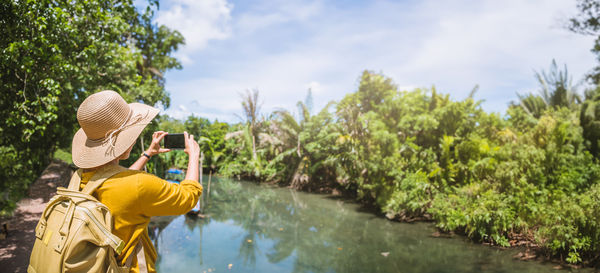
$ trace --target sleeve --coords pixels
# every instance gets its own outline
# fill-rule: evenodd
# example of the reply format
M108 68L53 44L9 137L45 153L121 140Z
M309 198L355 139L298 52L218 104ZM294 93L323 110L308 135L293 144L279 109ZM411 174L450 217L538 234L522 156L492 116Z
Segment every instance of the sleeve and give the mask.
M178 184L168 182L153 175L147 174L139 174L138 185L138 199L140 203L141 211L144 215L151 216L177 215L185 213L192 209L196 204L202 192L202 187L198 182L190 180L185 180Z

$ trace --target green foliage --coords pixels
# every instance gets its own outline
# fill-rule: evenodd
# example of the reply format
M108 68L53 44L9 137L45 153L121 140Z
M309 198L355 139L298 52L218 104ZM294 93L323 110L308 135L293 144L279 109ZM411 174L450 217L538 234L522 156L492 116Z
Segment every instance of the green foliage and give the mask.
M581 98L572 83L572 79L569 75L565 64L564 69L560 71L554 59L548 72L542 70L541 72L535 72L535 77L539 85L538 95L530 94L524 95L517 94L520 102L518 104L513 102L513 107L519 105L523 110L537 119L539 119L545 111L549 108L557 109L562 107L566 107L575 110L581 102Z
M66 151L62 149L57 149L55 153L54 154L54 158L59 159L67 163L71 164L72 162L72 160L71 153Z
M581 99L572 83L572 79L569 75L566 65L564 66L564 70L559 70L556 61L552 59L552 63L548 72L544 71L536 72L535 76L540 86L539 92L546 105L550 107L567 107L571 108L576 107L576 103L580 103Z
M547 104L541 96L531 94L525 95L526 96L517 94L520 101L519 106L526 112L531 115L536 119L541 117L541 116L547 108Z
M225 144L223 164L219 169L220 174L229 177L235 177L253 180L264 181L270 181L276 170L269 163L266 159L274 150L261 145L261 137L258 138L258 144L253 134L251 123L245 124L238 124L231 127L229 132L225 135ZM263 130L267 123L263 122L256 125L261 126L255 129L255 133L262 134L258 132Z
M58 1L9 1L0 2L0 80L3 84L0 88L0 147L3 151L0 155L1 162L18 162L17 166L2 172L3 189L10 195L20 196L35 175L39 174L53 156L55 148L67 148L77 127L76 108L89 94L106 89L116 90L129 101L140 101L150 105L161 104L168 107L170 98L164 89L163 73L170 69L180 67L179 63L169 55L183 42L183 37L177 32L152 23L153 13L158 3L153 0L143 14L137 11L132 1L97 0L68 2Z
M535 242L552 255L563 256L567 262L574 263L591 260L600 249L598 211L600 167L588 147L596 128L596 95L588 95L580 113L577 99L561 88L568 77L556 68L549 73L537 73L544 96L521 97L521 105L510 105L505 118L495 113L486 113L471 96L461 101L454 101L432 89L399 90L391 80L383 75L367 71L361 76L358 90L345 96L336 106L335 115L326 108L316 115L311 115L306 104L299 101L297 115L283 109L277 110L258 132L260 136L256 159L252 158L252 136L249 122L233 130L226 145L226 153L230 153L221 170L223 174L259 180L271 180L300 189L338 188L355 194L361 202L378 207L387 218L408 221L419 219L433 219L441 230L461 232L476 240L509 247L515 239Z
M566 262L577 263L597 259L600 246L600 168L598 164L600 128L599 89L587 91L584 101L579 98L566 69L560 70L554 61L549 71L535 73L541 88L538 95L519 96L520 101L509 106L505 116L484 112L472 96L462 100L452 100L432 87L401 91L389 77L369 71L362 72L357 90L313 115L310 89L305 102L298 102L297 114L281 108L268 116L261 116L258 90L242 93L243 122L234 125L192 116L182 121L163 116L150 123L131 154L140 154L151 140L152 132L160 130L176 133L187 131L197 138L204 154L203 170L218 171L221 175L270 182L310 191L340 190L354 194L359 201L377 208L389 218L399 220L432 219L441 230L461 232L476 240L508 247L517 238L534 241L551 255L565 257ZM132 1L97 0L69 2L29 1L0 2L0 78L2 85L0 93L0 205L3 214L9 212L30 183L53 156L68 159L66 149L76 128L75 107L91 93L105 89L116 90L128 100L169 107L170 99L164 88L166 70L182 67L170 54L184 42L180 33L152 23L157 2L153 0L144 12L137 11ZM570 22L572 31L599 35L598 0L578 0L580 14ZM155 156L147 166L150 172L161 175L170 167L187 168L187 157L182 150ZM597 84L600 77L597 69L590 77ZM594 52L600 52L597 39Z
M230 125L216 120L212 122L205 118L196 117L192 115L183 121L166 116L159 116L149 125L140 139L145 141L144 146L146 149L152 139L152 133L159 130L171 133L182 133L185 131L194 136L194 138L199 144L204 155L203 170L215 172L221 168L225 157L225 134L229 131ZM167 169L172 168L187 169L188 157L183 150L173 150L173 151L161 154L152 158L147 165L147 171L163 177ZM142 153L141 145L135 145L133 155ZM129 160L124 162L125 165L133 163L138 157L132 156Z
M586 94L584 103L582 105L580 115L580 121L583 131L584 138L587 140L587 144L591 153L596 157L600 156L600 142L599 144L600 136L600 89L596 88L596 89L589 90Z
M577 0L577 4L578 14L569 20L568 29L576 33L587 35L596 36L595 42L592 51L597 55L597 59L600 59L600 1L596 0ZM588 79L592 81L596 85L600 83L600 66L596 66L592 72L588 74Z
M217 170L219 168L224 157L225 141L225 136L229 129L229 125L226 123L220 122L216 119L212 124L208 119L195 117L196 116L190 116L185 122L186 131L198 137L199 142L201 149L204 153L204 166L213 171Z
M503 246L510 246L506 234L516 226L516 213L511 206L507 196L491 189L484 190L480 184L471 184L458 188L454 193L446 195L444 194L437 195L430 210L437 222L438 227L444 230L463 230L468 236L479 240L491 242Z
M11 214L15 206L16 202L20 199L28 184L34 179L37 174L28 167L36 164L31 159L24 161L20 153L10 146L0 146L0 208L1 206L0 215Z

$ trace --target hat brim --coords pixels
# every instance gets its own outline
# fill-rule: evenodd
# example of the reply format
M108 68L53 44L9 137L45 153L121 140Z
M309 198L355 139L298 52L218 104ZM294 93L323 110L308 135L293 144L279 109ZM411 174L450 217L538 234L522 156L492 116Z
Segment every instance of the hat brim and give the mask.
M104 142L89 140L83 129L79 129L74 136L72 144L72 160L75 165L80 168L94 168L106 164L120 156L134 144L141 133L144 129L159 112L159 109L140 103L130 103L129 105L132 111L132 117L140 114L144 118L132 125L127 127L118 133L116 137L114 150L110 150L111 148L109 144Z

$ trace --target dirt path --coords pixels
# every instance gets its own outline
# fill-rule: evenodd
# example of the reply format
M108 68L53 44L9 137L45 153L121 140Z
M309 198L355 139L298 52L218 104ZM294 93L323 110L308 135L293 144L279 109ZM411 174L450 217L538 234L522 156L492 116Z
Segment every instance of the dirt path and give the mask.
M6 239L0 240L0 271L5 272L26 272L29 261L29 255L35 239L34 232L35 227L46 204L54 194L57 187L68 185L72 171L68 164L58 160L52 162L30 188L28 196L19 201L14 216L9 219L3 219L2 223L8 223L8 235Z

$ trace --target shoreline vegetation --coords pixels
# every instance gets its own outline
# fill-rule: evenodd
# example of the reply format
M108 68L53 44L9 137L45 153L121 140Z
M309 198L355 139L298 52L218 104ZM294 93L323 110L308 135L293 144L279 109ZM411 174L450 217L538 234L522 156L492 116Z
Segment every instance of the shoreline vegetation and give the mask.
M471 96L463 100L455 101L431 88L400 91L390 78L366 70L361 77L357 91L313 114L310 90L304 102L298 102L298 111L294 113L281 109L261 117L258 91L247 91L242 97L245 122L231 125L192 116L184 122L161 116L157 126L163 130L199 133L205 157L204 171L228 177L275 184L309 192L324 192L350 196L390 220L406 222L425 220L434 222L441 235L454 233L462 234L477 242L501 247L522 246L530 248L517 258L528 259L536 256L582 266L598 266L598 252L600 248L600 170L597 154L586 135L597 128L588 126L586 112L598 96L595 90L588 92L585 102L581 104L568 100L559 82L553 82L553 89L548 91L550 100L561 101L557 104L546 103L541 96L531 94L512 104L504 115L485 112ZM167 166L184 166L184 154L173 153L160 156L150 164L154 171ZM537 108L528 107L526 103L533 98L542 100ZM564 73L553 66L550 73Z
M520 94L504 113L487 113L474 98L476 87L466 99L456 100L432 87L402 90L389 78L380 73L363 71L356 90L316 111L310 90L295 110L279 109L271 113L262 113L258 89L241 94L242 122L232 124L191 116L184 120L161 116L148 125L131 154L140 155L154 131L189 132L197 136L204 155L203 173L276 184L310 192L336 192L352 197L365 206L374 208L388 219L407 222L424 219L433 221L442 234L460 233L477 242L505 247L524 244L537 250L539 256L579 266L600 267L600 90L600 68L596 67L588 76L589 89L578 93L567 72L552 62L551 69L534 74L540 85L538 93ZM68 159L72 137L79 127L76 121L77 106L89 95L100 90L116 90L127 100L168 108L171 100L165 88L165 72L183 67L172 55L184 42L184 35L154 21L159 1L150 1L146 9L141 11L130 1L119 2L99 0L69 2L12 0L0 2L1 19L0 53L0 135L0 216L11 215L31 184L55 156ZM567 28L573 32L600 37L599 0L576 0L578 15L570 20ZM147 165L149 172L162 176L168 167L184 168L187 159L181 150L153 157ZM591 51L600 55L600 38Z

